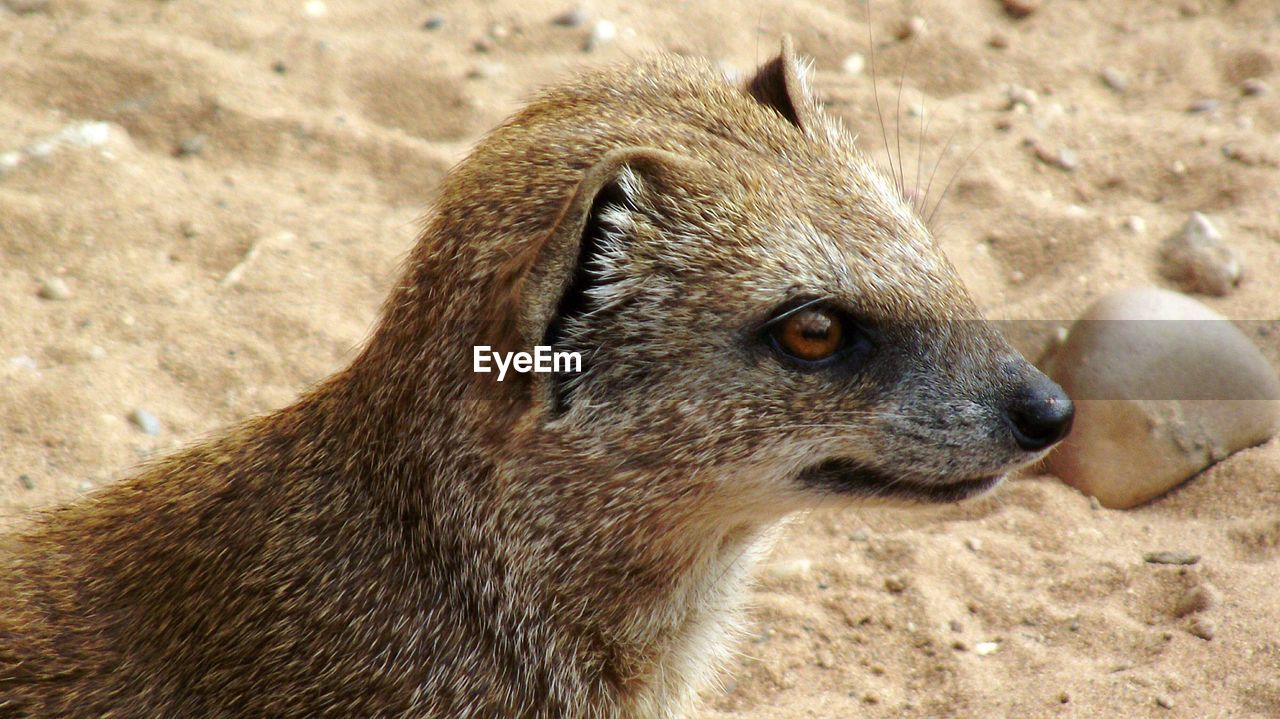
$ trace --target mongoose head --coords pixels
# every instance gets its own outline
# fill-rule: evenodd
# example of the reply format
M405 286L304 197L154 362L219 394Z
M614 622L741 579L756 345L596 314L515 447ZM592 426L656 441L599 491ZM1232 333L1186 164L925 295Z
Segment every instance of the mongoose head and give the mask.
M473 267L453 312L464 315L479 302L497 309L467 342L528 350L537 344L582 353L582 372L533 375L498 386L491 374L475 379L517 408L503 435L512 472L646 477L652 488L628 487L631 495L698 497L716 506L771 513L831 497L896 498L929 502L957 500L987 491L1011 470L1037 459L1070 429L1071 400L984 322L953 268L915 211L811 96L801 67L784 42L784 51L743 85L731 84L709 65L673 57L604 72L547 93L484 141L446 183L445 198L484 198L442 203L433 236L465 239L424 244L416 261L428 272L446 259ZM453 360L471 370L470 353Z

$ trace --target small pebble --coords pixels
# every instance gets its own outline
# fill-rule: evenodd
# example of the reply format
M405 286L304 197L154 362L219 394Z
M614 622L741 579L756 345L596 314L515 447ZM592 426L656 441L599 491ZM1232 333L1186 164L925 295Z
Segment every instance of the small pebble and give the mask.
M999 648L999 643L992 641L976 643L973 648L974 653L980 656L987 656L996 652Z
M576 6L554 16L551 21L553 25L569 28L583 27L589 18L589 14L585 8L581 6Z
M486 79L495 77L504 73L506 68L502 63L480 62L471 68L467 73L467 77L471 79Z
M25 158L23 153L16 151L8 151L0 154L0 176L17 168L23 162Z
M1215 111L1219 106L1219 101L1211 98L1206 98L1195 101L1187 107L1187 112L1197 114L1209 113Z
M422 30L433 31L442 28L445 24L445 18L440 15L432 15L425 19L422 25Z
M1175 160L1170 166L1170 171L1176 176L1185 176L1187 173L1187 168L1185 163L1180 160Z
M1140 216L1132 215L1125 218L1123 225L1126 230L1131 234L1136 235L1141 235L1146 233L1146 221Z
M282 61L276 61L272 66L272 70L276 73L282 75L287 74L287 65Z
M48 12L49 0L5 0L4 5L16 14L21 15L43 13Z
M617 33L617 27L613 22L601 19L596 21L592 27L585 46L586 51L593 51L603 47L616 39Z
M1155 699L1155 703L1162 708L1167 709L1171 709L1176 705L1173 699L1165 695L1158 695Z
M906 582L900 577L896 575L891 575L884 580L884 585L886 590L892 593L902 593L907 587Z
M487 31L489 37L496 41L501 41L506 39L511 35L511 31L510 27L503 23L499 22L495 22L490 24Z
M1269 88L1266 82L1259 78L1250 78L1245 80L1241 84L1241 92L1246 96L1258 96L1266 93Z
M866 64L865 56L860 53L853 53L845 58L842 64L842 69L846 74L853 75L859 75L864 71Z
M65 280L59 277L51 277L46 279L42 282L37 294L42 299L53 301L63 301L68 300L71 296L71 291Z
M1075 172L1080 166L1079 158L1073 150L1064 147L1055 152L1037 144L1034 149L1037 159L1046 164L1066 172Z
M1009 40L1007 36L1000 33L992 34L988 39L987 44L994 49L1007 49L1009 46Z
M1062 704L1070 703L1070 696L1068 692L1064 691L1057 694L1057 701Z
M1233 249L1223 243L1222 235L1206 216L1198 212L1192 212L1190 217L1181 228L1162 243L1159 249L1161 274L1178 285L1182 291L1217 296L1225 296L1240 284L1243 272L1240 259Z
M1216 635L1216 623L1208 617L1196 615L1191 621L1188 630L1191 634L1205 640L1212 640Z
M1009 85L1006 90L1006 95L1008 102L1007 109L1012 110L1020 105L1029 109L1037 105L1039 100L1038 95L1035 91L1020 85Z
M963 630L963 624L958 620L950 620L948 624L950 630L955 633L961 633Z
M23 474L18 477L19 484L26 490L30 490L34 489L34 481L28 474Z
M1210 584L1201 584L1188 589L1178 601L1174 611L1174 617L1181 617L1211 609L1220 602L1220 592Z
M917 16L912 16L900 27L896 35L898 40L905 40L925 35L928 32L927 23L923 17Z
M981 541L972 537L967 537L964 541L965 546L971 551L976 552L980 551L982 547Z
M1104 67L1100 74L1102 82L1109 88L1117 93L1123 93L1127 90L1128 80L1124 74L1114 67Z
M1170 565L1182 565L1187 566L1196 564L1200 561L1201 556L1193 553L1174 551L1154 551L1144 553L1143 558L1146 563Z
M1039 9L1040 4L1038 0L1001 0L1001 4L1006 14L1015 19L1022 19L1031 15Z
M146 409L139 408L132 410L126 418L145 434L153 436L158 435L162 429L160 423L157 417Z
M198 155L202 153L208 141L207 135L201 133L187 137L180 142L174 153L174 157L182 157Z

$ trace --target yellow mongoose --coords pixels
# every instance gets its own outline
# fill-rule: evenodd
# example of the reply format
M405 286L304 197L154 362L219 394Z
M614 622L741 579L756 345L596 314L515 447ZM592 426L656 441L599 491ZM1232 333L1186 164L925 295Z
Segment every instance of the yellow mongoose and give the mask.
M741 588L770 528L791 510L863 496L949 502L988 490L1008 471L1037 458L1069 430L1071 402L986 325L917 215L816 104L786 43L744 86L730 85L711 64L668 56L599 72L546 92L482 141L451 175L371 339L353 363L286 408L168 457L82 501L49 512L0 549L0 717L682 717L724 646ZM581 372L476 373L475 351L508 352L543 346L581 353Z

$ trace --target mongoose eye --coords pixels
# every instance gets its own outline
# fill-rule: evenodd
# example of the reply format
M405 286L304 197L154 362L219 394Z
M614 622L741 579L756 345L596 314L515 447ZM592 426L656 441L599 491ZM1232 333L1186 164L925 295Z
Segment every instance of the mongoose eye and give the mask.
M828 365L842 357L851 356L870 349L871 343L869 333L846 312L823 299L812 299L801 303L788 306L777 313L761 327L762 339L793 366L804 368L816 368Z
M795 358L808 362L816 362L832 357L843 345L843 328L841 319L834 310L824 307L805 308L789 315L774 325L772 334L777 345L780 349Z

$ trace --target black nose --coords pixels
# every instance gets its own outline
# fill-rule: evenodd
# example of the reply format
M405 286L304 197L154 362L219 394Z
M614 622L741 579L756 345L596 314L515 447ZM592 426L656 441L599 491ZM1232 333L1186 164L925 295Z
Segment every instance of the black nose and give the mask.
M1073 403L1061 387L1044 375L1037 373L1007 407L1005 413L1015 440L1020 447L1027 451L1039 451L1047 448L1067 436L1072 426L1074 411Z

